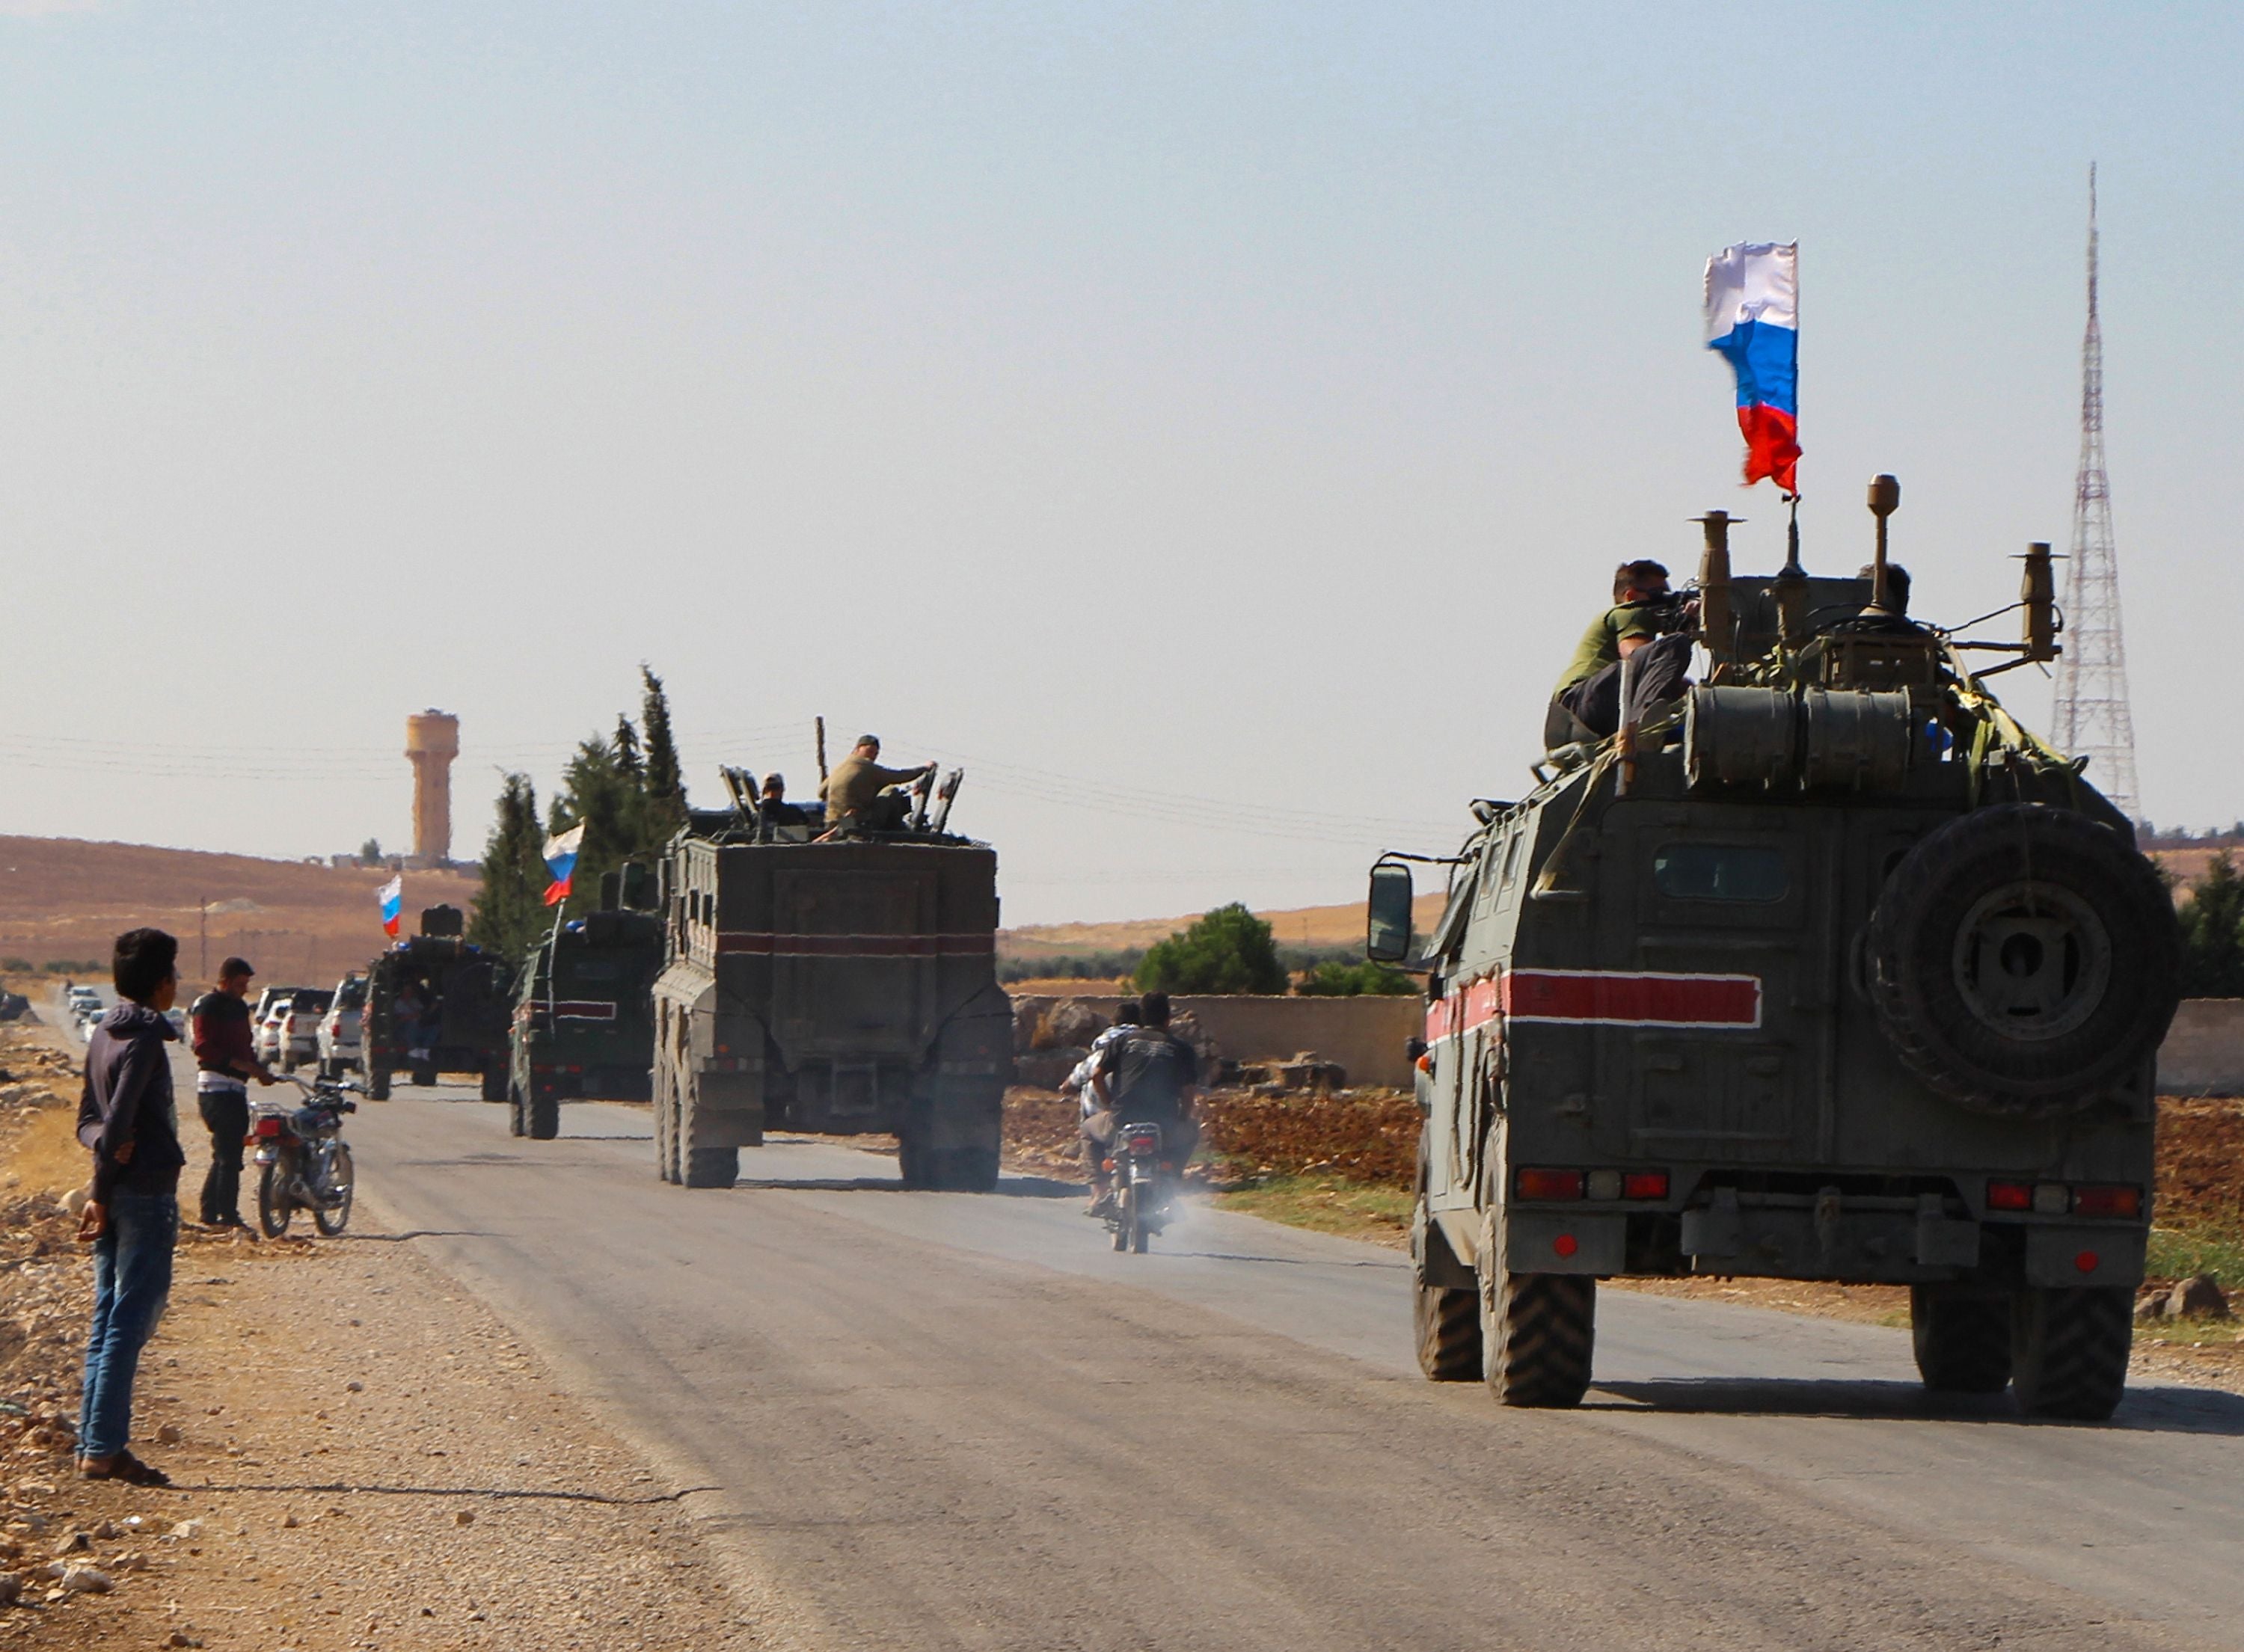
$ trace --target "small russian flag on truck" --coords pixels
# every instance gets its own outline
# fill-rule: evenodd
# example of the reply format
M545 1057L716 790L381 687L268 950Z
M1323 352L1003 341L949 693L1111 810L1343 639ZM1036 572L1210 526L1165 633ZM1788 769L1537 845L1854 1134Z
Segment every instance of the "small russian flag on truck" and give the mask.
M386 934L394 938L400 934L402 890L401 874L382 886L377 893L382 927Z
M1705 276L1707 346L1727 358L1735 374L1737 417L1747 444L1744 482L1772 479L1785 494L1796 495L1795 468L1801 451L1797 441L1797 242L1734 244L1708 260Z
M543 857L553 880L544 898L544 905L557 906L570 895L574 867L578 857L585 830L582 823L568 831L549 838L543 851Z

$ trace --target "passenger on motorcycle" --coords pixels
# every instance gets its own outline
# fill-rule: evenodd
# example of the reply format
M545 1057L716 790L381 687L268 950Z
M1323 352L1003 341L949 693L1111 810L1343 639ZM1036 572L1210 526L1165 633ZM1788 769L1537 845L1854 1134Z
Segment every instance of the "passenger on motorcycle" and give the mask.
M1125 999L1118 1005L1113 1023L1096 1036L1087 1054L1062 1082L1062 1091L1073 1090L1078 1096L1081 1131L1080 1150L1092 1195L1089 1213L1102 1215L1111 1197L1111 1174L1105 1167L1106 1149L1112 1144L1114 1123L1111 1113L1104 1113L1092 1082L1102 1050L1140 1024L1142 1007L1137 999ZM1104 1136L1093 1136L1092 1121L1096 1116L1103 1119Z
M1146 993L1140 1001L1141 1025L1125 1029L1095 1055L1090 1088L1100 1105L1084 1123L1084 1136L1103 1144L1096 1163L1104 1163L1104 1146L1112 1143L1119 1126L1145 1121L1161 1125L1165 1157L1180 1170L1196 1148L1200 1133L1193 1109L1199 1092L1197 1053L1167 1028L1170 1008L1166 993Z

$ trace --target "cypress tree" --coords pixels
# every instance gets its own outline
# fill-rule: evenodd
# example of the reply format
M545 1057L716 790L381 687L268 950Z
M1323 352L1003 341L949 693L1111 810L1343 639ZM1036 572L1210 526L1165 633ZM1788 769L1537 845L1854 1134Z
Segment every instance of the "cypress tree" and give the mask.
M2244 880L2226 851L2215 855L2204 876L2193 883L2190 900L2179 914L2184 940L2183 993L2193 997L2244 997Z
M548 880L542 857L543 841L534 786L527 775L517 772L504 776L495 821L482 863L482 879L468 930L468 940L517 964L546 931L549 921L541 900Z
M652 853L665 846L686 819L686 797L663 682L643 663L641 670L644 689L641 723L644 737L645 849Z

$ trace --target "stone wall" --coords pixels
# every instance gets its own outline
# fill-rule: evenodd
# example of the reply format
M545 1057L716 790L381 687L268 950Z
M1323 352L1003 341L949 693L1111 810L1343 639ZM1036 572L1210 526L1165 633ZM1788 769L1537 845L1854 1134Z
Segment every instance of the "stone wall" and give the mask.
M1423 1001L1416 995L1337 998L1247 995L1174 996L1172 1012L1189 1011L1224 1057L1242 1062L1283 1060L1307 1050L1342 1066L1349 1084L1408 1088L1412 1079L1404 1042L1423 1028ZM1063 1001L1057 997L1016 996L1017 1022ZM1119 1000L1118 996L1085 996L1076 1000L1110 1018Z
M2182 1001L2160 1053L2157 1086L2161 1093L2185 1096L2244 1096L2244 999L2193 999Z

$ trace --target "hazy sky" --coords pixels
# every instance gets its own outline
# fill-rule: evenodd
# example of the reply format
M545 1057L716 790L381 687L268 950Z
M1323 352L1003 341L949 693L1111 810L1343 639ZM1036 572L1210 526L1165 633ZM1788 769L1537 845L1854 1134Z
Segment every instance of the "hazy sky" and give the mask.
M641 659L668 677L697 792L731 759L813 781L809 718L969 768L955 823L998 845L1009 921L1351 899L1378 848L1451 846L1468 798L1520 789L1551 683L1622 556L1691 562L1704 509L1741 512L1740 563L1776 564L1782 512L1767 487L1743 495L1726 369L1700 342L1699 277L1708 253L1747 238L1801 240L1802 515L1810 567L1850 570L1868 552L1862 483L1879 469L1903 480L1894 539L1925 617L1959 621L2011 600L2024 542L2067 537L2076 450L2085 165L2102 163L2110 455L2146 813L2164 824L2244 816L2227 728L2234 651L2210 623L2237 584L2244 394L2244 11L2232 5L839 4L255 4L0 1L0 829L295 854L407 837L404 714L433 704L462 716L456 853L477 853L502 765L551 784L566 746L633 702ZM2030 722L2046 721L2045 684L2000 678Z

